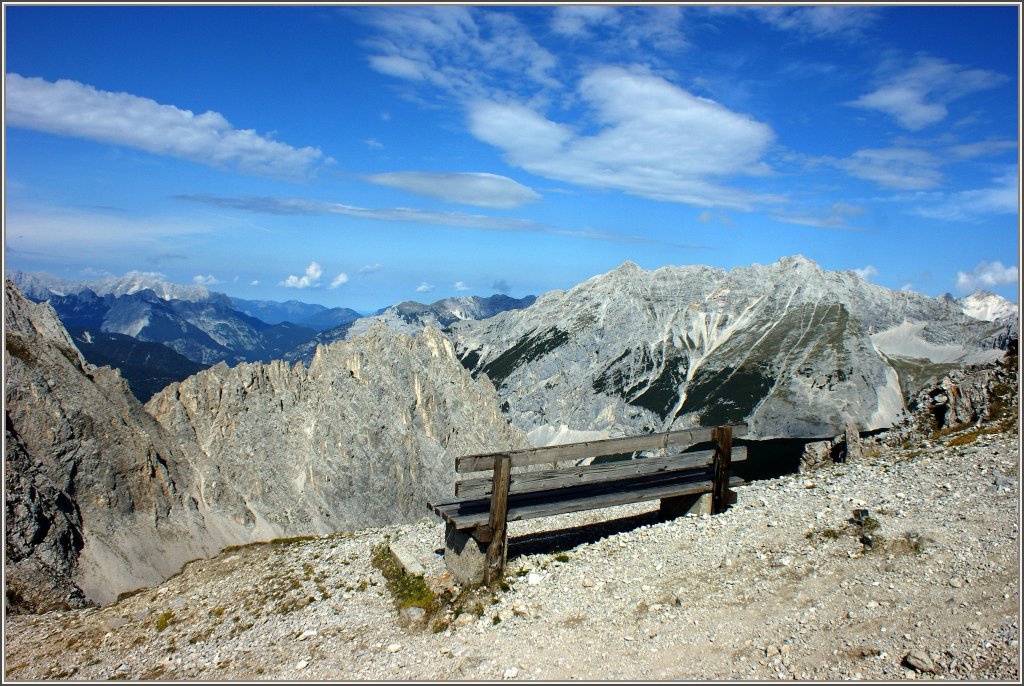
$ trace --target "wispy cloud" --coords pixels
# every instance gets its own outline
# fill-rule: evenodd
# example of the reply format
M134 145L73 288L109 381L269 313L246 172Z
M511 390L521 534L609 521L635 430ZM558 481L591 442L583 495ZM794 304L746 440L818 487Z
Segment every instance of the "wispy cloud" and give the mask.
M876 9L860 6L855 7L845 6L819 5L817 6L789 7L778 6L742 8L747 12L769 25L775 28L817 38L838 37L852 40L861 38L865 32L879 17Z
M1004 266L1000 260L992 262L979 262L971 272L958 271L956 284L958 289L965 292L972 292L979 289L1017 283L1018 277L1018 266Z
M448 202L495 208L513 208L538 200L542 197L533 190L507 177L488 173L395 172L371 175L364 177L369 182L399 189L414 194L441 199Z
M466 291L470 290L470 287L466 285L463 281L456 281L453 286L454 290L459 291Z
M868 265L862 268L856 268L852 270L855 273L862 279L869 281L878 276L879 273L877 268L871 265Z
M337 203L301 199L268 197L224 197L199 194L174 196L176 199L253 212L283 215L337 215L377 221L417 223L463 229L509 232L529 232L583 239L658 245L699 249L706 246L690 244L680 244L641 237L589 230L563 230L536 221L452 212L442 212L408 208L388 208L372 209Z
M272 177L303 177L309 175L317 165L329 161L320 150L312 147L296 148L260 135L252 130L235 129L220 113L209 111L199 114L130 94L97 90L92 86L69 80L48 81L34 77L28 78L9 72L6 76L5 121L7 125L125 146L219 168Z
M878 149L865 149L856 151L850 158L834 161L837 166L853 176L874 182L883 187L904 190L924 190L934 188L940 185L943 178L940 168L943 163L942 159L927 151L908 147L891 147Z
M550 22L550 28L556 35L573 40L597 41L606 59L620 50L642 51L650 59L652 51L677 51L689 45L683 30L684 14L682 7L668 5L656 6L630 6L582 5L563 5L555 7Z
M594 133L585 134L578 127L549 120L539 112L524 105L481 100L471 103L469 114L471 134L503 151L507 162L548 178L594 188L614 189L642 197L706 207L718 206L745 209L780 198L749 193L720 183L728 177L767 173L769 169L761 159L775 137L770 127L746 115L736 113L714 101L693 95L660 77L615 67L598 67L579 83L578 94L591 108Z
M377 272L383 269L383 265L379 263L374 263L365 265L359 269L357 273L360 275L365 275Z
M206 286L210 286L219 284L222 282L216 278L212 275L194 275L193 278L193 282L198 285Z
M331 283L329 287L331 289L335 289L343 285L349 281L348 274L343 272L335 276Z
M302 276L294 275L290 275L279 283L278 285L288 288L304 289L319 286L323 270L320 264L313 260L307 267Z
M993 88L1005 82L1008 77L989 70L972 69L930 56L918 55L908 65L889 59L881 68L883 73L877 89L845 104L864 109L878 111L893 117L901 126L909 130L917 131L943 120L948 116L947 104L971 93Z
M416 84L429 85L463 98L486 97L504 91L557 87L558 83L550 74L558 62L554 55L540 45L512 13L449 5L445 6L390 8L360 12L360 18L370 23L379 34L366 42L373 53L369 59L370 66L378 72Z
M952 221L968 221L982 218L989 215L1017 215L1019 211L1019 182L1017 170L1011 167L1002 175L993 180L993 184L989 188L972 189L950 193L938 193L930 194L914 208L914 213L924 217Z
M826 210L815 213L808 210L800 212L780 212L773 215L774 219L783 222L820 228L833 229L860 230L850 226L848 222L850 218L858 216L866 212L866 208L840 201L836 201Z
M425 281L420 283L420 285L416 287L415 291L418 293L429 293L435 291L435 286Z

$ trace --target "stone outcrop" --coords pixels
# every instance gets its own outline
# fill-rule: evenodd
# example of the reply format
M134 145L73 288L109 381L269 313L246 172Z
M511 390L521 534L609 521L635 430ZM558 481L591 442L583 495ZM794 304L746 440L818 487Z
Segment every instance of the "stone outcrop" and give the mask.
M87 599L102 602L112 599L121 590L158 582L181 567L186 560L217 551L202 534L205 522L188 497L187 454L169 442L166 435L142 408L115 370L87 366L49 305L30 303L7 281L5 289L5 385L6 601L15 609L41 610L79 605Z
M170 434L194 438L202 453L196 465L202 500L210 508L235 513L246 527L276 536L336 531L416 519L428 513L426 501L454 494L454 456L526 445L525 437L502 418L493 386L485 379L473 380L459 364L450 342L433 326L414 339L379 326L360 337L319 348L308 368L283 362L215 366L158 393L145 406Z

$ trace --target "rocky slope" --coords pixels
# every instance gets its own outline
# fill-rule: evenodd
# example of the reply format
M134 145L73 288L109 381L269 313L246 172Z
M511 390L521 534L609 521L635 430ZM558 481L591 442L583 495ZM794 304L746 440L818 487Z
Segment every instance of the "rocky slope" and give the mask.
M434 329L414 340L382 330L319 351L308 369L283 363L219 365L164 390L143 409L115 370L86 364L49 305L29 302L8 281L5 290L5 463L7 580L5 606L13 610L44 610L91 601L106 603L124 591L161 581L190 559L207 556L228 545L286 536L345 530L380 522L398 522L423 515L424 500L452 490L454 455L522 445L525 439L499 414L494 388L485 380L473 380L457 361L450 344Z
M799 255L774 263L724 271L708 267L667 267L648 272L631 263L590 279L567 291L544 294L528 309L503 313L487 320L455 322L450 330L461 360L476 374L487 374L498 388L512 423L527 432L569 430L602 432L609 435L747 420L757 438L831 436L852 423L862 430L884 428L898 419L909 396L950 369L966 363L992 360L1003 353L997 347L1009 324L984 322L964 315L957 303L894 291L867 283L852 272L829 272Z
M116 371L86 364L49 305L29 302L8 281L5 288L5 389L6 601L16 609L47 609L80 604L87 599L109 601L121 590L162 580L189 559L214 552L221 547L204 535L207 524L190 495L189 449L176 447L136 400Z
M285 360L309 362L317 346L358 335L381 323L393 331L414 335L430 325L443 329L457 321L486 319L502 312L529 307L535 300L534 295L518 299L501 294L496 294L486 298L475 296L447 298L428 305L409 300L387 308L366 317L358 318L320 333L312 340L298 346L283 356Z
M199 475L206 500L245 514L247 522L263 532L263 537L326 532L408 520L423 515L426 500L453 493L455 455L526 444L523 435L509 426L498 410L495 391L486 379L473 380L458 363L450 342L434 327L414 339L378 326L361 337L318 348L308 368L279 361L263 364L218 365L161 391L145 407L171 435L194 437L202 452Z
M462 590L446 579L440 555L444 527L436 520L230 550L213 559L190 564L176 577L105 608L13 617L5 625L7 679L398 680L898 680L1021 681L1019 391L1015 385L1002 395L1011 421L982 423L954 431L876 437L855 460L739 487L737 504L721 515L656 521L657 504L628 506L512 523L506 588ZM426 585L447 599L434 602L410 592L416 585L389 586L390 567L375 564L389 539L424 565ZM415 601L428 606L429 613L398 605ZM930 417L927 410L913 418L923 425ZM853 510L868 511L856 524Z

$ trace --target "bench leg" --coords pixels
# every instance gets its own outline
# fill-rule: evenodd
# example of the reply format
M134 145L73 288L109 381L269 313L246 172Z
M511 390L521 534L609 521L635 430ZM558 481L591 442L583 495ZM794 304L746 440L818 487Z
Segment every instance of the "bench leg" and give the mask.
M658 517L660 521L665 521L689 514L699 515L704 514L711 514L712 502L712 494L708 493L677 496L661 499Z
M458 530L451 523L446 523L445 538L445 551L444 556L446 565L455 580L461 584L478 584L483 582L486 556L488 546L472 537L468 531Z

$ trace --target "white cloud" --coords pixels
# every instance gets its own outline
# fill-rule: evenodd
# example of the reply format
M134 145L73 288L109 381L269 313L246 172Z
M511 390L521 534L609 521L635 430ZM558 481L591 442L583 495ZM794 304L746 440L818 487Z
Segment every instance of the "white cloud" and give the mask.
M618 25L620 17L615 7L608 6L576 5L555 6L551 22L551 28L558 34L571 37L584 36L590 36L590 27L597 25Z
M301 289L318 286L323 272L321 265L313 260L308 266L302 276L290 275L278 284L287 288L294 288Z
M435 286L424 281L420 285L416 287L415 291L418 293L429 293L434 291Z
M342 272L337 275L332 281L329 287L331 289L335 289L348 282L349 278L346 273Z
M912 283L905 283L899 290L902 292L915 292Z
M872 181L886 188L909 190L924 190L936 187L942 182L941 165L943 161L927 151L904 147L857 150L851 157L836 161L836 165L855 177Z
M470 290L470 287L466 285L463 281L457 281L453 286L454 290L459 291L466 291Z
M193 282L199 285L208 286L220 284L221 282L212 275L194 275L193 278Z
M799 213L777 213L772 217L779 221L800 225L811 226L819 228L857 230L849 226L848 219L862 214L868 210L866 208L841 201L836 201L826 211L814 212L806 211Z
M331 161L314 147L296 148L257 134L254 130L235 129L220 113L209 111L199 114L130 94L101 91L91 86L70 80L51 82L35 77L27 78L10 72L6 77L5 121L6 125L120 145L220 168L273 177L300 177L308 175L316 164Z
M371 148L380 149L384 148L384 145L372 137L368 139L364 140L364 144Z
M987 215L1016 215L1019 211L1019 184L1016 168L1010 168L1002 175L993 180L993 185L987 188L966 190L948 194L934 194L927 204L918 205L915 209L915 213L928 218L952 221L967 221Z
M750 209L755 203L779 200L723 186L719 181L731 176L767 173L768 169L761 159L775 137L770 127L746 115L735 113L714 101L694 95L657 76L633 72L617 67L600 67L589 74L579 83L578 94L591 108L595 133L585 134L572 127L552 121L531 108L521 105L479 100L469 106L470 130L476 138L502 149L508 162L541 176L584 186L619 190L630 194L671 202Z
M700 245L671 243L643 237L588 230L579 231L559 229L543 223L528 220L451 212L430 211L412 208L386 208L372 209L338 203L330 203L302 199L269 197L241 197L235 198L204 195L182 195L173 198L227 208L281 215L338 215L367 220L428 224L453 228L509 232L530 232L594 240L660 245L669 245L694 249L706 247Z
M882 112L891 116L904 128L917 131L943 120L948 114L947 105L954 100L975 92L996 87L1007 80L1006 76L988 70L970 69L930 56L918 55L910 65L898 65L889 60L882 68L885 73L878 88L846 104L855 107Z
M412 82L434 86L464 98L485 96L512 89L534 89L559 85L550 75L558 60L534 39L512 13L449 5L394 8L363 12L361 16L381 34L367 42L375 53L369 59L370 67L384 74Z
M261 282L257 279L255 279L250 282L250 286L258 286L260 283Z
M745 8L736 10L750 13L765 23L778 29L792 31L814 37L842 37L852 39L861 38L865 29L875 22L878 16L876 10L862 6L854 7L821 5L802 7L762 6Z
M1001 261L983 262L977 264L971 272L958 271L956 285L960 291L971 292L981 289L986 289L998 286L1017 283L1018 277L1018 266L1004 266Z
M358 270L358 274L363 275L373 273L380 271L384 267L379 263L365 265Z
M437 198L450 202L495 208L513 208L538 200L542 197L533 190L507 177L488 173L391 172L367 176L366 180L372 183L400 189L410 193Z
M870 280L878 276L878 269L871 265L868 265L862 268L856 268L852 270L855 273L861 278L865 280Z

